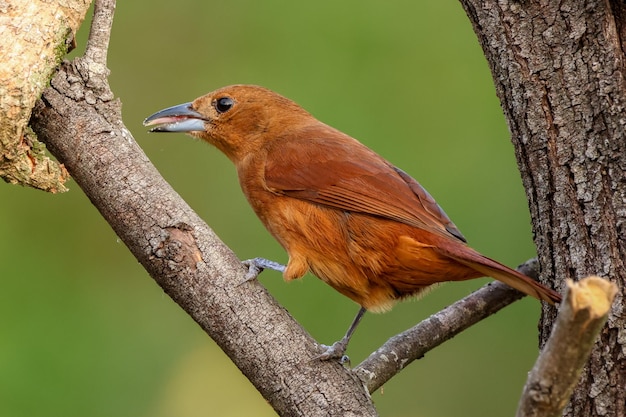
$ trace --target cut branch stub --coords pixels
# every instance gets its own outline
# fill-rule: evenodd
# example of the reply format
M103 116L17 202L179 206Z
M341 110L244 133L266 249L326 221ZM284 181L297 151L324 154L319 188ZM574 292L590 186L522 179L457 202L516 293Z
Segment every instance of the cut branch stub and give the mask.
M528 377L517 412L517 417L561 416L579 379L584 366L588 359L600 332L606 321L618 289L614 283L596 276L590 276L576 283L570 280L567 281L567 291L551 335Z

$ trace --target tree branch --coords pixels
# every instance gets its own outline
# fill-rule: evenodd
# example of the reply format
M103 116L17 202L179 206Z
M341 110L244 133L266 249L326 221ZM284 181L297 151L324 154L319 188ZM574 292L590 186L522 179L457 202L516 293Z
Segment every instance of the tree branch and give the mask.
M91 70L104 55L95 51L92 55L63 64L33 111L31 125L53 154L64 164L85 193L122 240L166 293L190 315L224 351L281 415L314 415L323 410L330 415L377 415L375 410L360 380L338 363L314 361L310 359L322 352L321 348L257 281L243 283L245 270L237 258L161 177L137 144L122 122L119 102L102 91L110 91L105 77L92 77ZM98 4L112 13L112 2L104 0ZM95 19L107 18L108 14L97 7ZM95 28L109 28L108 22L96 23Z
M94 15L91 26L85 53L85 59L95 64L94 71L100 71L100 73L108 75L107 60L107 56L114 13L116 4L115 0L96 0L94 6Z
M612 303L618 290L616 285L602 278L591 276L576 283L567 281L567 291L552 333L528 378L517 411L517 417L560 416L568 402L598 336L608 317Z
M424 320L410 329L391 338L382 346L354 369L355 373L362 379L369 392L372 393L412 362L422 357L428 352L471 326L495 313L510 304L524 297L524 294L500 282L495 281L488 284L466 297ZM536 279L538 263L536 259L532 259L517 267L519 271Z

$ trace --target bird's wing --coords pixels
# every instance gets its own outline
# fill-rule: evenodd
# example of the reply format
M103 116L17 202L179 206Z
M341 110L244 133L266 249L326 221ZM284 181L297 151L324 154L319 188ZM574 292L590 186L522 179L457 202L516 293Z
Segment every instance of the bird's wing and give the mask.
M269 147L265 171L266 186L275 193L343 210L367 214L389 219L429 231L442 236L453 237L465 242L463 235L427 191L414 179L357 141L333 129L325 130L323 136L307 135L298 135L303 137L281 140L279 146Z

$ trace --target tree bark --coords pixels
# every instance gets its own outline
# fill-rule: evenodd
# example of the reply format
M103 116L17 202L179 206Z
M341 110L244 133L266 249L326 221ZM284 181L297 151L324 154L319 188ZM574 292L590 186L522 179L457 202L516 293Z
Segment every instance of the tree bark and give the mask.
M624 310L626 235L626 158L624 60L624 7L621 2L577 1L555 2L540 1L520 2L501 2L474 0L462 0L491 68L496 88L510 130L529 203L543 282L554 284L563 293L565 278L576 279L595 274L608 278L620 288L608 319L565 414L572 416L626 416L626 318ZM542 345L546 340L555 318L553 313L544 314L540 328Z
M68 47L84 18L90 3L90 0L68 0L56 2L36 0L13 0L7 3L0 0L0 98L0 177L6 181L52 192L61 192L66 190L64 183L68 177L67 171L55 161L48 158L45 154L45 147L27 127L33 106L42 93L59 62L67 52Z

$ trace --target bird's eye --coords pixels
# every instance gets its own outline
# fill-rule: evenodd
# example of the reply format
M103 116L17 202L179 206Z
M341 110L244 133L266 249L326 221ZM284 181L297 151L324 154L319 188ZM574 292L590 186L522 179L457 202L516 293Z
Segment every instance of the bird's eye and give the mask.
M229 97L223 97L216 100L215 105L216 110L220 113L224 113L228 111L232 108L235 103L233 99Z

